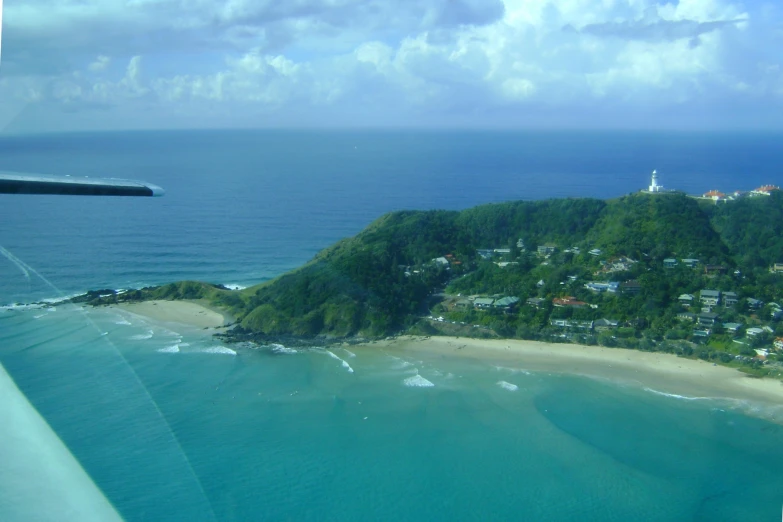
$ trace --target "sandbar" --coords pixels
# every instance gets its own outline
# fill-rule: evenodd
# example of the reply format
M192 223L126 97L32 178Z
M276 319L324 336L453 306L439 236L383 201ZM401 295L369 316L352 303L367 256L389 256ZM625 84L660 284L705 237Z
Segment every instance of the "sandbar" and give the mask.
M201 328L217 328L225 325L230 318L224 314L193 301L182 301L154 300L135 303L123 303L116 306L120 309L161 322L173 322Z
M783 405L783 381L770 378L753 378L736 369L700 360L687 359L671 354L572 344L560 344L521 340L489 340L453 337L421 337L404 336L371 344L375 347L383 347L388 350L412 353L425 353L437 356L453 356L477 359L488 363L533 371L538 371L577 374L630 383L664 393L679 394L683 396L758 400Z

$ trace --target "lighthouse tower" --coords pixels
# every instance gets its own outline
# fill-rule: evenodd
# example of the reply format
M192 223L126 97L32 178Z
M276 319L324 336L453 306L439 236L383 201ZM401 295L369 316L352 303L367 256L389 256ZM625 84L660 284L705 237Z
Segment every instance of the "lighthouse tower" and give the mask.
M651 183L648 191L652 193L661 192L663 188L663 186L658 184L657 175L657 171L653 170L652 174Z

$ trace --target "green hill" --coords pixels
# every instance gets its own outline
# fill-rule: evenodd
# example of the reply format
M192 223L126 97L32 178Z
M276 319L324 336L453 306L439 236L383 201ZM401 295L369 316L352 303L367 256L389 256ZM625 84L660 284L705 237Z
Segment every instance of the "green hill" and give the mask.
M101 298L99 291L81 298L93 304L140 299L202 299L233 314L239 321L234 335L313 338L379 337L421 326L420 318L433 310L450 314L455 323L477 323L503 336L549 336L553 319L591 321L605 316L628 322L636 332L651 330L661 339L668 330L677 330L678 295L706 288L736 291L744 298L756 294L769 300L783 298L779 281L766 270L771 263L783 260L783 196L777 193L770 197L750 198L718 205L676 194L657 195L635 194L607 201L591 199L568 199L483 205L462 211L401 211L382 216L356 236L337 242L300 268L265 283L238 292L205 283L183 282ZM448 294L479 295L544 299L545 306L538 308L521 307L505 312L485 311L457 312L432 297L444 291ZM628 295L593 292L584 285L593 280L637 281L640 289ZM664 258L695 258L702 261L698 268L663 268ZM575 309L552 308L552 299L569 295L591 306ZM606 270L615 259L625 256L633 260L620 270ZM722 265L726 270L714 274L703 271L706 264ZM731 275L737 265L749 273L740 280ZM536 247L544 245L557 247L553 253L540 254Z

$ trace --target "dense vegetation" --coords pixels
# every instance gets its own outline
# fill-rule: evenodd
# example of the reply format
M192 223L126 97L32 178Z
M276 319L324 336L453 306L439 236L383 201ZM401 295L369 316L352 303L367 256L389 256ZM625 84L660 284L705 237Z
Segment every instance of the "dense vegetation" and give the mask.
M459 334L488 335L583 342L678 351L723 360L756 354L751 348L769 342L783 331L774 324L749 344L735 343L737 333L725 334L722 322L741 322L745 327L767 325L771 309L751 310L746 303L750 297L769 303L783 297L783 277L769 272L770 265L783 260L783 195L779 193L717 204L677 194L655 195L635 194L613 200L570 199L492 204L461 211L404 211L384 215L359 234L327 248L300 269L239 292L203 283L185 282L101 297L99 292L82 298L95 304L121 300L148 299L203 299L237 316L237 333L248 335L346 338L353 336L376 337L404 331L444 331L437 323L422 318L440 314ZM698 293L704 288L738 293L738 305L719 309L720 321L704 339L694 338L696 327L678 317L685 310L677 298L682 294L696 295L695 313L699 314ZM505 310L484 310L458 304L466 295L519 297L519 305ZM616 328L584 331L552 324L556 320L589 322L605 317L617 322ZM635 282L638 291L596 292L585 287L591 281ZM553 299L571 296L584 306L553 307ZM692 268L680 262L687 257L701 261ZM667 257L679 260L675 267L663 267ZM538 252L538 246L556 246L554 252ZM541 298L537 306L525 305L528 298ZM626 259L619 269L608 269L619 259ZM708 264L723 267L715 271L704 270ZM498 249L481 256L479 249Z

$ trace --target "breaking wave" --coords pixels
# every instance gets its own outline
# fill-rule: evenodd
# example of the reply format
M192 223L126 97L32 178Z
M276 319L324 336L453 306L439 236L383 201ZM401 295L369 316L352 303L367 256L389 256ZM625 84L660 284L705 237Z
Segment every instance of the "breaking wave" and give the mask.
M501 380L496 383L497 385L506 390L511 391L516 391L518 390L518 386L513 384L506 381Z
M354 371L352 367L344 360L339 357L329 350L325 350L326 353L333 358L341 362L341 365L350 373L354 373Z
M404 379L403 382L404 385L410 387L434 387L435 384L418 374L411 377Z
M290 348L280 344L274 344L270 345L272 353L281 354L295 354L299 352L296 349Z
M176 344L174 345L162 348L157 350L157 352L164 353L179 353L180 349L179 345Z
M237 356L237 352L229 348L222 346L216 346L218 347L213 347L202 350L203 353L220 354Z
M152 338L154 333L152 330L148 330L146 334L140 334L132 336L128 339L135 340L146 340Z

